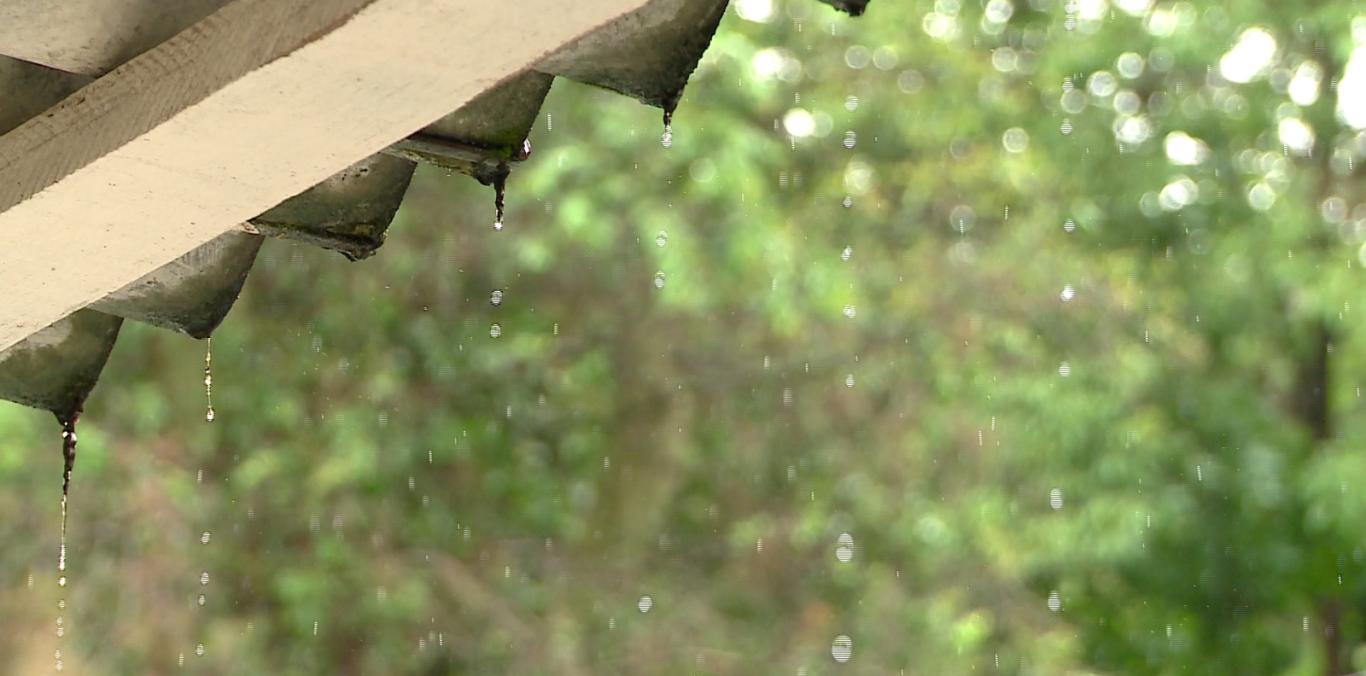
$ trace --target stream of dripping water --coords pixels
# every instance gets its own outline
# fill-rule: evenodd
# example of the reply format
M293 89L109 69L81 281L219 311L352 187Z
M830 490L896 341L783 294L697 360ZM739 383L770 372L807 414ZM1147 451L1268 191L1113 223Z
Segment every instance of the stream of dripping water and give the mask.
M493 180L493 185L495 192L495 209L496 215L493 227L495 231L501 231L503 228L503 222L505 210L505 202L506 184L508 173L505 169L499 172Z
M59 555L57 564L58 572L58 586L64 589L67 585L67 578L65 573L67 566L67 537L68 503L70 481L75 462L77 442L76 423L79 416L77 412L62 420L62 443L63 469ZM67 604L63 595L58 602L58 615L56 621L56 633L59 640L64 636L66 630L63 613ZM55 653L55 669L60 672L64 667L61 650L57 649Z
M206 407L205 422L213 422L216 416L212 401L212 341L211 336L206 339L206 349L204 363L204 381L206 400Z

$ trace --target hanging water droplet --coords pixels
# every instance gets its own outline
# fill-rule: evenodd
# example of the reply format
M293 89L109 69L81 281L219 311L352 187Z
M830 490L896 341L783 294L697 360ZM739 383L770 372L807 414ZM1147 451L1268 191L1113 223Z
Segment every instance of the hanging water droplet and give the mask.
M211 540L212 534L208 531L204 531L200 537L200 541L202 545L207 545Z
M640 613L647 613L652 609L654 602L650 595L643 595L638 599L637 606Z
M856 385L855 377L852 373L847 375L845 380L845 384L847 388L852 388Z
M1064 498L1061 489L1055 488L1050 491L1049 498L1049 505L1054 510L1061 510L1064 505Z
M1059 592L1055 590L1050 592L1047 601L1047 606L1050 611L1054 612L1058 612L1062 609L1062 604Z
M851 319L855 318L857 314L857 311L854 305L846 305L843 309L842 313L845 318Z
M1077 227L1075 221L1071 218L1067 218L1063 224L1063 228L1065 232L1070 233L1074 231Z
M667 149L672 147L673 139L672 121L675 102L666 102L663 112L663 132L661 136L661 145Z
M654 275L653 282L654 287L658 289L662 289L665 285L665 273L661 271L662 272L658 272Z
M856 146L857 140L857 132L850 130L845 133L843 140L843 146L847 149L852 149Z
M501 289L494 289L491 293L490 304L496 307L501 305L503 301L504 293Z
M1062 377L1066 378L1071 375L1072 369L1068 362L1064 361L1059 365L1058 370L1058 374Z
M852 208L854 202L852 196L845 196L842 201L842 206L847 209Z
M842 260L846 262L850 260L853 254L853 250L851 246L846 246L842 251L840 256Z
M1060 132L1064 135L1070 135L1074 131L1074 127L1072 122L1066 117L1062 122L1059 128Z
M839 663L846 663L850 661L852 657L852 650L853 646L851 637L844 635L839 635L833 640L831 648L831 655L834 660Z
M660 231L655 238L655 242L657 246L661 248L666 246L668 242L668 234L664 231Z
M490 337L495 338L499 338L502 334L502 329L501 324L495 323L490 326L489 333Z
M195 648L195 652L196 656L202 657L205 653L205 647L203 643L198 643Z
M1064 302L1070 302L1075 296L1075 290L1073 286L1069 284L1066 284L1061 291L1059 295L1060 300Z

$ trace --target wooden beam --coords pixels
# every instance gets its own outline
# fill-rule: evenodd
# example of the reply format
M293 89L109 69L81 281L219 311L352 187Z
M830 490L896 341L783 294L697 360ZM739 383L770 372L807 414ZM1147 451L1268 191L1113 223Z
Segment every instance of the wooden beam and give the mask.
M0 138L0 350L137 278L359 160L403 138L587 32L646 4L649 0L518 0L514 2L478 2L474 0L237 0Z

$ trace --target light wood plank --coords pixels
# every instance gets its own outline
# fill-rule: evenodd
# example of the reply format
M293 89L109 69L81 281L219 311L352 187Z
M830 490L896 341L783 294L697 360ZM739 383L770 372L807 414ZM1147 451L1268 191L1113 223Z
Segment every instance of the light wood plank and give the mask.
M0 350L92 301L115 290L360 159L398 141L579 36L645 4L648 0L525 0L491 3L468 0L237 0L176 37L119 68L0 139Z

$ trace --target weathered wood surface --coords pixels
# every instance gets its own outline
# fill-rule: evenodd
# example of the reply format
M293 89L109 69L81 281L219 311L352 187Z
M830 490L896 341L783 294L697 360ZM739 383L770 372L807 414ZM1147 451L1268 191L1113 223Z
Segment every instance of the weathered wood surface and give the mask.
M168 41L124 65L0 139L0 350L179 256L355 162L407 136L583 34L646 4L648 0L524 0L490 3L467 0L236 0Z
M40 64L64 71L94 76L104 74L135 56L157 45L227 4L228 0L0 0L0 54Z

